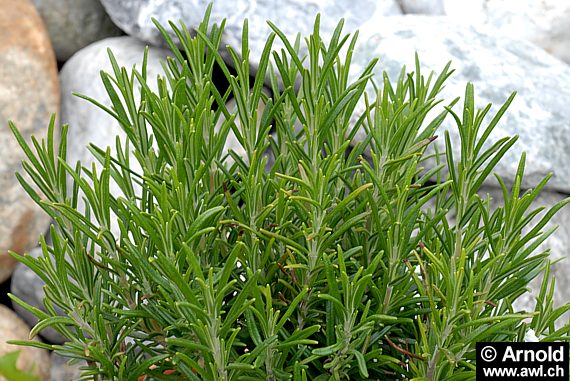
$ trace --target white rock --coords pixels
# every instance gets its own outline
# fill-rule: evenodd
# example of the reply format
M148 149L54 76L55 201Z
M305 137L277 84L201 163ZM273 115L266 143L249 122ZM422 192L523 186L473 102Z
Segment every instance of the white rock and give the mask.
M533 42L555 56L570 63L570 2L565 0L444 0L445 13L462 24L471 23L483 23L491 26L501 33L513 38L522 38Z
M45 23L47 29L57 57L59 61L64 61L81 48L93 42L107 37L120 35L121 31L116 27L106 13L99 0L32 0Z
M495 170L508 182L512 182L521 152L526 150L528 159L524 187L532 187L549 172L555 172L548 188L570 192L570 166L566 165L570 158L568 148L570 144L570 110L567 106L570 102L570 67L526 41L494 36L492 32L480 27L460 25L445 17L408 15L384 18L381 22L368 23L360 29L360 45L356 48L353 60L352 75L356 76L373 57L381 57L376 69L376 79L380 80L382 71L386 70L392 79L396 80L402 65L407 65L408 71L414 71L414 56L417 50L422 66L422 72L426 77L431 70L440 71L450 59L456 71L447 82L440 98L450 101L456 97L464 95L466 82L474 82L477 107L483 107L489 102L494 104L492 116L513 91L518 91L517 97L491 136L492 142L504 136L520 135L520 139ZM448 116L445 126L450 127L456 158L459 154L459 138L456 126ZM435 140L437 144L443 144L443 138ZM443 112L443 105L436 112ZM454 110L460 111L459 103ZM441 129L437 135L443 136Z

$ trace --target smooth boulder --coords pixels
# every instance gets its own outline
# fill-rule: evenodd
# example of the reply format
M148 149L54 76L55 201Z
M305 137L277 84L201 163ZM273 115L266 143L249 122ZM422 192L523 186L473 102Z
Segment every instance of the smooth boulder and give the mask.
M0 283L9 278L17 262L7 253L11 250L21 253L37 245L40 234L47 229L49 218L31 199L22 189L13 172L22 172L21 162L26 157L7 126L9 120L13 121L24 136L29 140L30 136L45 137L51 114L58 112L60 102L56 60L46 31L40 17L29 0L0 0L0 127L0 190L0 267Z
M116 27L106 13L99 0L32 0L45 23L58 60L64 62L77 51L91 43L107 37L122 35L122 31Z

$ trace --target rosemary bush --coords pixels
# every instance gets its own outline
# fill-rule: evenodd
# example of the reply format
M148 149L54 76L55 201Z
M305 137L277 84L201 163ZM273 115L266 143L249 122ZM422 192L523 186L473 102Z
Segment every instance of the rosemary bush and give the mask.
M310 38L290 41L273 25L254 77L249 64L248 23L244 23L241 51L228 47L235 76L219 54L224 23L208 27L208 12L194 36L183 26L170 25L180 41L181 51L158 23L173 54L164 64L166 77L156 79L158 92L152 91L146 73L146 54L140 70L120 68L110 53L114 72L100 74L113 106L108 108L87 97L115 118L126 133L126 142L117 141L113 155L110 148L88 147L100 166L66 162L66 125L57 144L53 118L46 139L27 144L14 125L10 126L28 158L23 167L32 182L17 174L24 189L56 222L51 229L52 245L40 239L44 255L38 259L13 254L46 281L45 313L11 296L39 318L33 336L49 325L67 337L65 345L27 344L51 349L68 358L88 361L82 378L100 380L175 379L186 380L310 380L371 379L462 380L475 378L475 342L480 341L521 341L531 328L542 341L568 340L569 325L556 331L555 322L569 307L553 308L548 252L535 252L553 230L542 231L550 217L569 201L560 202L541 216L530 206L549 178L525 192L520 189L525 160L522 156L514 185L508 186L497 176L505 200L502 206L491 211L489 198L476 193L517 137L486 144L486 140L513 99L512 95L486 125L490 106L476 111L473 85L467 84L461 114L441 105L438 94L452 72L447 65L439 75L422 76L418 60L413 74L402 73L394 83L385 74L372 96L366 92L376 60L372 61L354 82L348 81L355 36L343 35L341 21L328 45L319 36L319 17ZM437 166L425 170L426 149L435 138L436 129L449 114L455 120L461 139L453 142L445 132L446 153L435 153ZM527 291L528 282L540 275L545 275L535 312L515 312L513 302ZM223 152L227 134L234 133L246 156ZM230 84L227 91L214 87L212 75L217 64ZM271 46L277 37L286 48L274 52ZM111 182L120 187L120 196L108 192ZM226 102L235 97L237 111L227 109ZM451 145L461 146L461 156L453 157ZM272 93L263 92L265 79L271 80ZM364 141L354 141L359 130L366 132ZM355 110L360 101L367 106L359 115ZM427 114L438 108L442 111L432 120ZM54 306L64 309L66 316L57 316ZM307 56L300 56L301 44L306 44ZM120 234L110 229L115 218ZM136 160L142 169L136 172L131 160ZM258 116L258 103L265 105ZM84 199L84 212L77 206Z

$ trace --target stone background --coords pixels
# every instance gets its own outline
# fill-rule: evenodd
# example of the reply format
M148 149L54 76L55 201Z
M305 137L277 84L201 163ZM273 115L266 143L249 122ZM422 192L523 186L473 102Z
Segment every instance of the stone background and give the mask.
M524 150L528 153L525 187L531 187L549 172L554 176L536 205L550 206L570 194L570 106L570 0L363 0L358 2L343 0L280 0L225 1L215 0L211 19L216 23L227 17L224 43L236 46L240 43L243 18L249 19L252 59L259 56L269 30L264 20L271 19L288 37L310 34L316 13L321 13L322 35L328 37L340 18L345 18L345 32L361 31L351 73L355 77L371 58L380 57L376 76L385 70L394 79L403 64L413 68L414 52L418 51L424 72L441 70L450 59L455 70L442 95L450 100L463 93L466 82L474 82L479 107L493 102L495 112L513 90L519 94L491 139L517 134L520 138L514 149L496 169L507 181L512 181L520 155ZM42 282L26 267L16 264L8 254L8 250L36 255L39 234L48 230L49 221L30 201L16 181L13 173L19 170L23 155L7 127L8 120L13 120L26 137L45 135L50 115L55 112L59 123L69 123L70 160L89 160L84 148L89 141L105 147L119 132L118 126L102 111L71 94L76 91L108 104L98 70L110 70L106 49L110 47L122 66L141 65L144 46L150 45L149 76L162 73L160 62L168 53L150 18L155 18L164 25L169 20L182 20L191 28L200 22L209 0L0 0L0 173L0 355L18 348L6 345L6 339L26 339L35 319L20 308L13 306L5 293L9 291L40 308L44 293ZM78 377L78 364L68 366L61 357L38 349L21 348L20 368L28 370L35 366L35 373L43 380L72 380ZM555 259L564 258L570 242L570 209L565 208L551 222L561 226L546 243ZM554 264L553 272L557 279L556 301L559 305L570 301L570 271L565 260ZM63 338L54 330L44 330L41 340L59 344ZM502 200L496 183L488 182L484 189L496 200ZM520 309L534 308L534 293L519 302Z

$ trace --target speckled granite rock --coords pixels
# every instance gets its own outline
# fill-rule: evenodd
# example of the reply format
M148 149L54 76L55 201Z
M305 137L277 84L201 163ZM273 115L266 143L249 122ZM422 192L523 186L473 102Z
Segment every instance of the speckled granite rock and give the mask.
M9 340L28 340L30 331L26 323L19 318L13 311L0 304L0 356L16 351L21 351L18 358L17 367L21 370L31 372L43 381L50 381L50 358L47 350L23 346L17 346L5 343ZM0 381L7 381L4 377L0 376Z
M492 31L479 27L459 25L444 17L407 15L407 16L385 18L382 23L372 22L362 26L360 32L360 43L355 52L353 59L352 76L357 75L372 57L382 57L376 69L377 79L385 69L394 81L402 66L406 64L409 70L413 70L414 54L418 52L425 76L431 70L440 71L450 59L456 71L446 83L442 98L449 101L464 94L466 82L474 82L477 106L483 107L490 102L494 104L490 114L494 114L512 91L517 91L518 95L491 137L492 142L503 136L519 134L520 139L495 170L508 181L513 181L521 151L526 151L529 159L526 168L527 175L524 186L533 186L549 172L555 172L548 188L570 193L570 166L566 165L570 157L570 110L567 106L570 102L570 67L528 42L495 36ZM450 127L452 141L459 142L457 129L448 117L445 126ZM436 144L442 144L444 139L437 139ZM441 105L436 112L444 110ZM457 156L459 146L455 145Z
M570 64L570 2L565 0L543 0L539 1L533 0L444 0L445 13L459 22L464 23L487 24L501 33L514 38L524 38L538 45L553 55L558 57Z
M36 246L41 232L45 231L49 220L43 211L34 204L18 183L14 175L14 171L21 171L21 162L25 156L7 126L8 120L13 120L25 137L32 135L44 136L51 114L59 111L59 91L56 61L47 33L40 18L30 0L0 0L0 127L0 187L1 191L0 196L0 283L11 275L16 263L8 254L8 250L22 252Z
M402 14L394 0L362 1L356 6L351 2L335 0L310 0L306 1L292 0L277 2L264 0L235 1L229 10L227 2L214 1L211 17L211 21L219 23L223 18L227 19L224 42L236 47L240 44L242 27L244 18L248 18L250 27L249 32L250 38L254 41L251 45L253 57L260 56L266 38L270 31L265 20L272 20L288 36L294 38L298 32L307 36L312 30L316 14L321 12L321 25L324 35L331 33L341 18L345 18L347 30L354 30L367 20L377 20L379 16L387 15ZM155 18L163 25L167 25L168 19L177 22L182 19L189 28L196 28L200 22L210 1L204 0L195 0L191 1L175 0L166 2L161 0L102 0L102 3L110 16L119 27L129 34L156 45L163 44L162 37L152 22L151 17Z

